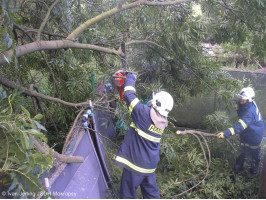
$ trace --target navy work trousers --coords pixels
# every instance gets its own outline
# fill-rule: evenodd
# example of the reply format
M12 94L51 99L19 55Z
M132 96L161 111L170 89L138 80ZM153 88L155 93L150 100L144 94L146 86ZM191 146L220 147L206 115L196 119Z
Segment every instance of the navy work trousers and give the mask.
M258 165L260 161L260 149L261 149L260 147L255 149L247 148L249 147L243 147L243 145L241 149L242 149L241 155L245 156L244 157L245 160L245 157L249 154L250 154L253 161L256 165Z
M123 172L121 181L120 192L120 199L136 199L136 191L138 187L139 186L140 186L142 193L144 199L160 199L159 190L156 183L156 175L157 174L153 173L147 176L139 175L124 168L123 167Z

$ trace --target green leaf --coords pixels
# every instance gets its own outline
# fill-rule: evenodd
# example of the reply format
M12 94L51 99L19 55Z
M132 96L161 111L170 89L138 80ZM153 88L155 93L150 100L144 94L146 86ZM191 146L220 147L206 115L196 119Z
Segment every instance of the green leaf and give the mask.
M44 131L47 131L46 128L37 121L34 120L35 123L38 129L40 129Z
M31 124L31 128L37 130L37 126L34 120L33 122L32 120Z
M7 158L14 163L17 164L21 163L20 162L19 159L13 156L11 157Z
M10 108L6 108L2 110L0 110L2 111L0 112L4 114L10 110Z
M8 159L3 169L6 170L10 168L11 164L11 163Z
M20 107L25 114L30 118L30 113L29 112L26 108L21 105L20 106Z
M11 191L17 186L18 182L16 178L14 178L12 183L8 189L8 192Z
M22 147L24 148L22 149L29 149L30 147L30 141L28 136L24 131L20 130L19 129L18 134Z
M0 102L8 97L7 96L7 95L5 90L1 87L0 88Z
M37 177L32 174L28 173L30 174L27 174L27 177L30 178L30 182L27 182L30 184L27 186L31 187L31 190L29 191L33 191L37 189L38 191L38 187L42 187L41 186Z
M42 114L38 114L32 119L35 120L39 120L43 118L43 115Z
M34 129L31 129L27 130L27 132L33 135L40 135L41 134L39 130Z
M22 121L23 126L28 128L31 127L31 124L27 123L25 119L20 119L21 123Z
M23 171L29 167L27 165L23 165L19 167L18 170L19 171Z
M28 136L24 131L23 134L23 135L25 139L25 143L26 149L29 149L30 147L30 140Z
M4 126L8 129L9 132L13 132L14 130L13 124L12 126L10 123L6 123Z

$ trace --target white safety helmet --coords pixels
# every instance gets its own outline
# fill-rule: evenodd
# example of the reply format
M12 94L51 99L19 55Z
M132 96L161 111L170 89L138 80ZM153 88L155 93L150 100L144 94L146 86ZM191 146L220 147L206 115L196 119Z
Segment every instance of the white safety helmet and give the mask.
M174 103L172 96L167 92L163 91L159 91L161 92L153 93L153 97L151 105L152 105L152 107L160 113L160 115L167 117L170 111L172 110Z
M238 96L240 99L245 100L249 100L247 101L252 102L254 100L255 94L254 90L250 87L245 87L247 88L243 88Z

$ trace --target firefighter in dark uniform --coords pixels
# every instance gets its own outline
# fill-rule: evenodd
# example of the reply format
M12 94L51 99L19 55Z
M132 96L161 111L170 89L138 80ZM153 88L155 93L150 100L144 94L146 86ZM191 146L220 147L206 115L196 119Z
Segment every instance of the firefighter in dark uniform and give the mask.
M130 127L122 143L118 149L115 158L115 164L124 168L121 180L120 193L120 199L124 198L129 199L136 198L136 189L140 186L142 192L143 198L160 199L159 190L156 183L156 176L155 171L159 160L160 142L164 129L168 126L167 116L172 109L174 104L172 96L168 92L162 91L154 94L149 106L142 104L136 96L135 85L135 75L129 74L125 81L124 92L124 98L128 107L132 120Z
M236 134L240 134L240 144L242 150L240 156L236 159L236 163L232 173L238 174L243 169L243 165L246 157L248 153L250 153L253 161L253 165L250 171L253 174L257 174L260 160L260 152L263 136L264 128L264 124L263 119L257 106L254 100L255 94L254 90L250 87L242 89L239 95L240 100L239 101L239 106L237 111L239 119L237 123L230 128L218 134L218 138L227 138L231 136Z

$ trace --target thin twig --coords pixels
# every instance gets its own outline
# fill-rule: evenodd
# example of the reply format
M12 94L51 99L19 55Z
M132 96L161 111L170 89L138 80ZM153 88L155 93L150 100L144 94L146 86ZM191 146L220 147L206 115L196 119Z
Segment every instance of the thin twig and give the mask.
M208 145L206 140L204 140L205 143L209 153L209 161L207 158L206 153L203 146L201 141L199 137L195 134L193 133L189 133L192 135L197 138L198 141L200 145L205 159L207 164L206 171L206 173L202 180L198 183L185 191L180 193L176 195L170 196L167 197L170 198L168 197L172 198L176 198L183 195L188 192L192 190L198 186L207 178L208 174L211 161L210 159L211 157L210 158L210 153ZM203 137L201 134L200 135Z
M176 131L176 134L180 135L193 134L193 133L196 134L200 134L201 136L210 137L217 137L218 139L217 133L212 134L210 133L203 132L195 130L189 130L179 131L180 130ZM225 138L225 140L231 147L235 152L237 151L233 146L229 140Z
M63 148L62 152L63 154L65 150L68 144L69 144L70 138L72 138L73 134L74 136L74 131L76 124L77 123L80 116L84 111L84 108L82 108L75 119L73 124L68 134L67 135Z
M55 1L48 10L46 15L38 31L37 36L37 40L35 41L39 41L40 40L40 36L43 29L50 15L50 13L53 8L59 1L60 0L55 0Z
M107 137L103 135L99 132L94 129L87 127L76 126L76 128L81 128L90 130L98 134L102 137L108 140L109 142L110 140L110 143L114 145L114 146L118 148L119 146L113 142L112 141L112 140Z
M231 147L234 151L234 152L238 152L237 151L233 146L231 142L227 139L225 137L225 140Z
M95 107L106 108L107 108L106 106L102 106L98 104L94 104ZM108 108L110 110L115 110L115 108L109 107ZM112 101L107 101L110 102Z
M50 66L45 56L45 55L44 51L40 51L40 53L46 65L49 70L51 76L53 80L54 85L57 92L59 92L56 80L53 72L51 67ZM34 41L34 40L31 36L24 28L20 26L15 23L13 23L14 27L18 29L24 33L33 43Z
M115 114L115 112L110 110L103 109L95 107L94 109L97 110L108 112L114 114Z

